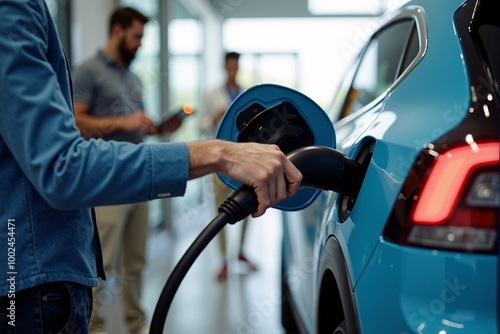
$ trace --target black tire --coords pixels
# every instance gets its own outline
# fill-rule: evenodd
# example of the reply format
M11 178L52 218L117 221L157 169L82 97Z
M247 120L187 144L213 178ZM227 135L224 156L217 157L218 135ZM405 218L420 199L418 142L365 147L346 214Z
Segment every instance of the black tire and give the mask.
M289 299L289 290L283 276L281 283L282 290L282 294L281 315L281 319L282 325L285 330L287 334L294 334L299 333L292 309L291 303Z
M334 331L334 333L332 334L348 334L347 327L345 320L341 322Z

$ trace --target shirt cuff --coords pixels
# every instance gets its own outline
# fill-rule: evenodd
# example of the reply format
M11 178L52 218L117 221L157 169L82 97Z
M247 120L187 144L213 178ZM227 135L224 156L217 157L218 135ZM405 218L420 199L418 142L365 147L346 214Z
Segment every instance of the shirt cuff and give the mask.
M150 198L153 199L180 196L184 195L188 179L189 171L189 157L187 143L178 142L180 143L155 143L151 144L152 169L152 184Z

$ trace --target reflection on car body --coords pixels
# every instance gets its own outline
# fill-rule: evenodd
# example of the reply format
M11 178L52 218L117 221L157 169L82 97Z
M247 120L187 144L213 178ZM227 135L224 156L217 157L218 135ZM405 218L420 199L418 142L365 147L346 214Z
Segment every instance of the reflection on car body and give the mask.
M344 80L328 113L336 131L337 148L351 159L368 165L358 197L352 198L323 190L310 206L299 211L284 213L282 280L284 295L282 322L288 332L323 333L499 333L498 225L499 195L499 134L500 22L492 0L422 1L409 2L384 20L353 63Z

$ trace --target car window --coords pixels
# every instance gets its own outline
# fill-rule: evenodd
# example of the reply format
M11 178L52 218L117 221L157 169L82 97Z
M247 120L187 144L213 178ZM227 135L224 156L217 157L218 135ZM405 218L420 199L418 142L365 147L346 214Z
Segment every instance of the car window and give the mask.
M484 47L485 53L484 57L488 59L489 64L491 68L491 74L498 97L500 98L500 50L499 46L498 41L500 41L500 30L499 25L495 26L487 24L485 24L480 27L479 31Z
M358 65L350 86L345 92L343 97L337 96L337 98L344 98L341 104L337 100L337 105L341 105L338 120L365 106L377 98L387 90L404 71L417 56L419 49L418 35L413 19L407 19L390 24L379 31L373 36L365 48Z
M420 50L419 38L417 30L415 26L413 26L410 31L410 35L408 44L403 56L402 63L399 70L398 77L407 69L417 56Z

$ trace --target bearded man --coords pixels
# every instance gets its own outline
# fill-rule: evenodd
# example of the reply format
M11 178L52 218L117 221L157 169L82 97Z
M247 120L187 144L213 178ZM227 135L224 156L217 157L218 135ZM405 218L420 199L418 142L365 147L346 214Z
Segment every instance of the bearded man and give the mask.
M77 126L84 138L101 138L106 140L125 141L138 144L142 142L145 134L155 134L159 128L146 114L144 110L141 80L128 68L141 45L145 25L149 19L137 10L127 7L117 9L112 13L109 23L109 37L106 46L73 73L74 95L74 107ZM96 207L97 222L103 250L104 267L107 277L118 282L110 284L113 288L108 287L102 282L94 291L93 311L89 327L90 333L105 333L105 322L103 312L110 303L113 295L121 291L126 326L130 333L147 333L145 314L140 304L141 288L141 273L145 265L145 256L148 227L148 202L113 206ZM180 121L173 119L174 124L168 124L169 128L161 130L172 132L180 126ZM115 289L118 284L121 289Z

